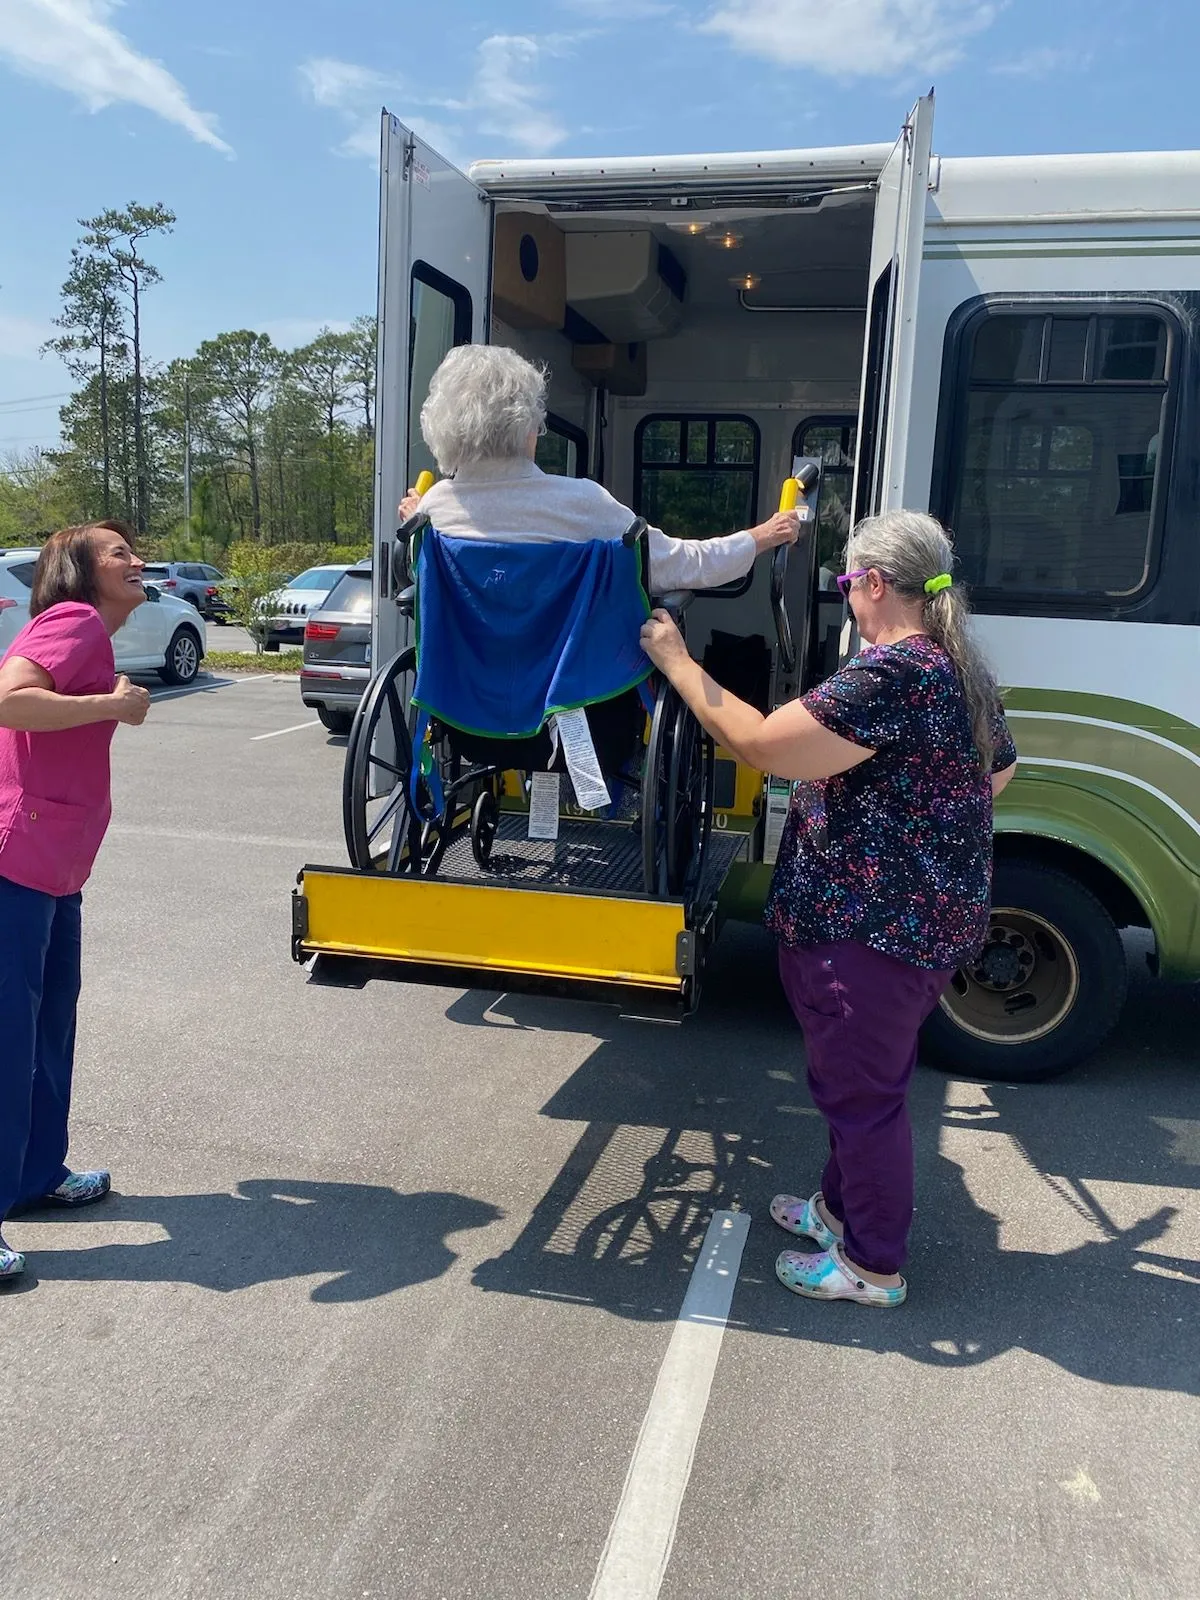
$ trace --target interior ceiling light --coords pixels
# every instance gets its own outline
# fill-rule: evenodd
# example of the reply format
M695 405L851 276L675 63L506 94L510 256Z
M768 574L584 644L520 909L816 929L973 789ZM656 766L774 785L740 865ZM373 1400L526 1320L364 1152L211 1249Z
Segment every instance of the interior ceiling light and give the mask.
M668 226L672 231L676 231L692 237L701 236L708 231L709 223L694 220L682 223L669 223Z
M760 285L761 279L758 275L748 272L731 277L729 281L735 288L744 291L752 291Z
M710 235L710 242L719 247L726 250L734 250L740 248L743 242L743 236L731 230L727 230L722 234Z

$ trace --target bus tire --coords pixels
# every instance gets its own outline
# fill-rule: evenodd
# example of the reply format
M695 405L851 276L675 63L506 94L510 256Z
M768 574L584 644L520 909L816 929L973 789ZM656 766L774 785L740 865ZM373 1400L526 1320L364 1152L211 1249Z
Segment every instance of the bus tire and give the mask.
M977 962L959 970L922 1032L922 1058L958 1076L1014 1082L1034 1082L1059 1075L1098 1049L1118 1021L1128 986L1128 967L1120 933L1111 915L1092 892L1066 873L1030 861L1012 860L995 864L992 920L987 942Z

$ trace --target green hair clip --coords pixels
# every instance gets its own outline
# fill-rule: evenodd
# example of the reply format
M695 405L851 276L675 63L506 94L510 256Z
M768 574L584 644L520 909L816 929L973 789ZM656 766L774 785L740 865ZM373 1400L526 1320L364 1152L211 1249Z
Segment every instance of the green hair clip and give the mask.
M943 573L927 580L924 586L925 594L933 596L951 587L953 583L953 577L948 573Z

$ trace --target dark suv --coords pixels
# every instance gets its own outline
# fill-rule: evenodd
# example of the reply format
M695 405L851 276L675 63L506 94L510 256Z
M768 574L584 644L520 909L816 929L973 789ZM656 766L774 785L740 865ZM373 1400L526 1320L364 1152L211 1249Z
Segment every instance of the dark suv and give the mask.
M323 725L334 733L348 733L358 705L371 674L372 567L370 558L346 570L319 608L310 611L305 624L300 686L303 705L315 709Z
M163 591L189 603L207 620L224 623L230 613L230 607L219 591L219 585L225 581L222 574L213 566L203 563L168 562L147 564L142 577Z

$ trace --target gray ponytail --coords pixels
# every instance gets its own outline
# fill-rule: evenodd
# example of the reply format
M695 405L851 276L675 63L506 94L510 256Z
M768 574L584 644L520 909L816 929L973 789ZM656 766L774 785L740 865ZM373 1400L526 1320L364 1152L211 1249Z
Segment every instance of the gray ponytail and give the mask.
M901 598L922 601L922 624L930 638L945 650L956 670L971 716L974 742L984 771L990 771L994 753L993 721L1000 700L996 682L985 658L969 634L970 611L965 592L958 582L930 596L925 589L926 581L954 570L954 555L950 537L937 521L924 513L896 509L859 522L847 545L846 569L874 568L887 577Z

